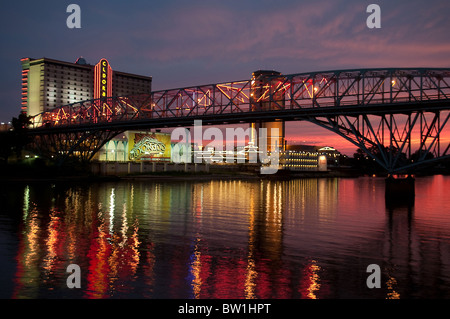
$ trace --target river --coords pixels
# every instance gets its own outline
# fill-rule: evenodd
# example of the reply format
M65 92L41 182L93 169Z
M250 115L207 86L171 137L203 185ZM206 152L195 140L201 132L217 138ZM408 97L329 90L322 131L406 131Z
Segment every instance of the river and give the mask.
M384 179L368 177L352 178L307 178L284 181L254 180L125 181L89 183L15 183L1 186L0 231L0 298L88 298L217 299L221 298L296 299L335 299L352 298L375 299L450 298L450 201L447 196L450 189L450 176L417 177L415 205L386 205L384 194ZM371 274L366 267L374 264L379 266L380 288L368 288L367 280ZM79 267L78 277L81 288L68 288L68 279L73 273L66 271L72 263Z

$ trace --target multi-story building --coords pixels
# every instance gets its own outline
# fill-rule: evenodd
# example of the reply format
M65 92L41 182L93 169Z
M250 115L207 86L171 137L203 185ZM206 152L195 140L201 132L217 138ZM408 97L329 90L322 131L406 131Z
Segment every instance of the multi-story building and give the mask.
M327 171L327 160L325 155L321 155L316 152L311 152L292 150L288 150L284 151L281 151L279 155L280 157L280 169L292 171Z
M28 58L21 59L22 69L22 100L21 107L23 113L32 116L56 107L107 96L123 96L144 93L150 93L152 85L152 77L132 74L117 71L113 71L111 67L106 59L102 59L95 65L88 64L84 58L80 57L74 63L45 58L36 59Z
M280 152L280 167L287 170L300 171L326 171L328 166L338 166L340 154L338 151L330 147L322 147L307 145L296 145L286 144L286 150Z

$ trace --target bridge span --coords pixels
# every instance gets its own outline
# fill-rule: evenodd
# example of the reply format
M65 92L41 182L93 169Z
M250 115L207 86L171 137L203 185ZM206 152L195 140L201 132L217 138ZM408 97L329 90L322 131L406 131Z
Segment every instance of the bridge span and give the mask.
M34 116L29 133L35 137L36 145L58 154L70 154L76 151L89 159L112 137L127 130L188 126L192 126L195 120L202 120L204 125L211 125L264 122L308 121L339 135L361 149L389 173L405 172L432 162L450 158L450 131L448 123L450 116L450 68L378 68L341 70L283 75L276 72L256 71L251 79L246 80L156 91L141 95L109 97L61 106Z

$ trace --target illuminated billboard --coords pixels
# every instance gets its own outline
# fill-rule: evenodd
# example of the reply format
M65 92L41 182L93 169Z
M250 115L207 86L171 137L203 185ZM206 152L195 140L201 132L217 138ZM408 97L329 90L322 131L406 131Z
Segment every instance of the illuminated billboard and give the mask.
M131 161L140 161L169 162L171 159L171 135L162 133L140 133L130 132L128 140L128 159Z

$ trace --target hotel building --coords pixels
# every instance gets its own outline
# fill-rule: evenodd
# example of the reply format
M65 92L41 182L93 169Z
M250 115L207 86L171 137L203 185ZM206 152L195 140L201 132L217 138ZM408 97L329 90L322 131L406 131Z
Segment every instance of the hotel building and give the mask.
M45 58L36 59L28 58L21 59L22 71L22 90L21 111L30 117L56 107L93 99L99 98L103 95L108 96L122 96L146 93L150 93L152 88L152 77L121 72L113 70L106 59L102 59L95 65L88 64L84 58L80 57L74 63Z

